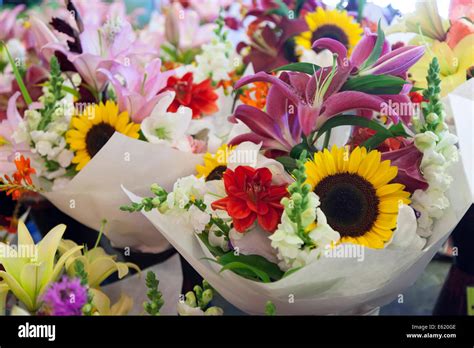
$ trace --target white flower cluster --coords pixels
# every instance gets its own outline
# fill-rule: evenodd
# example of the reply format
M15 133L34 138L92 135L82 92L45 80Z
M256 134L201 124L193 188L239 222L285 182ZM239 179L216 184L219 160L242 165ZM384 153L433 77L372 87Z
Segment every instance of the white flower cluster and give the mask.
M197 66L194 73L197 81L201 81L210 78L216 83L223 80L229 80L229 74L237 68L240 64L240 59L234 52L233 44L229 40L222 41L215 37L210 43L202 46L202 53L196 56L195 61L196 59Z
M33 109L25 111L23 120L16 131L14 132L13 137L17 143L27 142L32 144L32 153L36 154L43 160L39 162L44 164L38 170L38 175L47 179L53 181L53 189L58 188L58 185L63 185L65 180L64 176L75 154L67 148L67 144L65 138L65 134L69 127L71 118L70 105L72 105L72 99L68 96L56 103L55 110L52 114L50 122L43 129L39 129L42 119L40 111ZM43 90L43 94L40 98L41 103L52 97L46 87ZM52 168L51 163L55 163ZM45 165L49 162L50 166Z
M335 231L327 224L327 220L323 212L319 207L320 204L319 197L313 192L308 193L309 203L305 211L301 214L302 226L306 226L308 235L314 245L313 247L306 246L301 238L297 235L297 225L288 217L287 209L294 204L291 198L284 202L285 210L282 215L282 219L276 231L270 237L272 247L278 250L279 267L285 271L290 269L304 266L318 260L328 246L337 242L340 238L339 233ZM314 226L314 221L318 222Z
M434 220L442 217L444 210L448 208L450 204L449 200L445 195L453 180L452 176L448 172L449 167L454 163L458 161L458 150L455 145L458 141L456 136L446 130L437 135L433 132L429 131L415 135L415 145L423 154L420 168L429 185L428 190L416 190L412 196L412 207L418 211L420 215L418 221L418 233L423 237L427 237L431 235L432 231L431 227Z
M182 218L186 222L193 226L194 231L198 233L202 232L210 220L210 215L206 212L193 205L188 208L189 203L198 200L202 200L206 192L206 184L203 178L198 178L193 175L191 175L177 180L173 187L173 191L168 194L165 205L161 209L164 213Z

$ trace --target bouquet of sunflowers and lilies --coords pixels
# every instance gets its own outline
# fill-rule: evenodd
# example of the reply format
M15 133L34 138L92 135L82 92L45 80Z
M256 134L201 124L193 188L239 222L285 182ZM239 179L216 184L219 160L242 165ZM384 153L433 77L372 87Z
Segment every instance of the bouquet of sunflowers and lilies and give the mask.
M170 246L144 219L132 218L116 209L116 201L126 204L127 198L119 188L122 183L144 194L156 178L156 172L163 171L161 185L168 187L180 176L191 174L205 151L214 151L226 141L235 125L226 120L232 112L234 98L230 94L234 80L243 73L240 60L227 36L222 16L217 13L211 18L200 18L196 11L174 3L153 16L164 27L156 28L148 26L138 30L133 15L126 14L123 2L109 3L98 1L89 7L85 1L66 1L64 6L57 6L40 15L37 9L26 9L22 5L1 14L13 26L1 44L2 81L0 109L5 113L0 125L0 171L5 177L1 189L16 199L25 191L39 192L66 214L92 228L99 226L101 220L106 217L111 228L106 232L115 246L137 249L143 252L161 252ZM197 34L196 40L190 40L189 32Z
M460 168L456 136L449 131L440 97L440 66L436 57L432 60L426 73L426 89L414 88L406 73L424 54L423 46L406 46L391 50L380 27L375 34L368 31L348 56L347 48L337 40L322 37L313 43L314 50L326 49L333 53L332 66L322 67L304 61L275 67L272 74L261 72L241 79L235 85L235 89L254 84L266 84L269 88L263 104L238 106L230 120L248 126L248 133L236 136L214 153L207 153L194 174L178 179L170 191L157 184L151 185L152 197L142 198L125 189L133 203L120 209L132 212L141 211L196 270L228 301L247 313L263 313L264 304L270 299L280 314L365 314L389 302L413 283L455 226L470 204L470 195L460 193L467 180Z

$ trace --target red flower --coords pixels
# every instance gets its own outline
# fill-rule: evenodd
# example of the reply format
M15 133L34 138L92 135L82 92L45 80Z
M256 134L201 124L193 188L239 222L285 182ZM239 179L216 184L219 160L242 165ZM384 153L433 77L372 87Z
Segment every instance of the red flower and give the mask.
M351 141L350 143L352 147L361 146L367 140L376 134L377 132L371 129L367 128L359 128L361 127L355 129L352 135ZM377 147L377 150L384 152L390 151L397 150L402 146L403 142L403 137L395 137L393 138L388 138Z
M207 79L198 84L193 83L193 72L188 72L181 78L173 76L168 79L167 85L166 89L175 91L176 95L174 100L168 109L169 112L176 112L180 106L185 106L191 108L193 113L193 118L198 118L205 114L211 114L218 111L217 103L218 96L215 92L211 84L211 80Z
M226 210L228 214L232 217L235 229L239 232L245 232L254 222L257 219L260 226L268 232L272 232L276 229L283 211L283 207L280 203L281 199L287 195L286 185L272 185L272 172L267 168L262 168L256 169L246 166L238 166L235 171L227 169L223 176L226 192L228 196L213 203L211 208L215 209Z
M428 100L424 99L424 98L422 94L415 92L410 92L409 95L410 99L412 103L420 103L424 101L426 102Z

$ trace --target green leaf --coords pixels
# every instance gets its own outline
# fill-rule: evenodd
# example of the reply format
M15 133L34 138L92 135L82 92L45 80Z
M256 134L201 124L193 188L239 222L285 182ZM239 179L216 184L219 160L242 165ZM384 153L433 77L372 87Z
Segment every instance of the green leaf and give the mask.
M277 157L276 160L277 161L283 165L286 170L290 172L296 169L296 159L289 156L280 156L282 157Z
M264 274L270 279L274 280L278 280L282 278L283 273L277 265L269 261L263 257L259 255L241 255L243 254L236 255L233 250L218 258L218 262L222 265L226 266L228 264L236 263L240 266L243 264L250 267L245 267L246 270L253 272L261 279L261 275ZM233 267L238 267L236 266L230 266ZM257 272L253 271L257 270Z
M73 88L65 85L61 86L61 88L64 92L65 92L70 94L77 98L80 98L80 93Z
M265 315L269 316L273 316L276 315L276 307L271 301L267 301L265 307Z
M408 83L407 81L401 78L389 75L365 75L361 76L357 76L350 79L342 86L341 91L358 91L363 92L369 94L373 94L377 95L382 94L399 94L401 91L404 85Z
M291 71L302 72L311 75L322 67L319 66L311 63L304 62L300 62L298 63L294 63L282 66L273 70L273 72L284 71Z
M210 244L209 239L209 232L205 231L201 232L203 233L197 234L200 240L204 243L207 248L215 257L219 257L225 254L225 252L219 247L214 246Z
M385 36L383 30L381 29L380 20L379 20L378 24L377 35L377 39L373 49L371 53L367 59L362 65L359 70L361 71L373 65L379 58L382 52L382 49L384 44Z
M400 121L400 123L393 125L389 128L388 129L388 133L378 133L373 136L364 142L362 145L368 149L373 149L377 148L380 144L386 140L386 139L396 137L407 137L409 136L406 132L404 128L402 123Z
M25 101L27 105L31 105L32 101L31 97L24 83L20 72L7 47L4 41L0 41L0 46L2 46L5 50L7 54L8 59L13 70L14 75L19 87Z
M257 278L263 282L265 283L269 283L270 279L268 275L264 272L256 268L244 263L240 262L230 262L223 266L220 272L222 272L226 270L232 270L236 272L244 272L240 275L242 275L248 278Z
M282 277L283 278L284 278L296 272L302 268L304 267L296 267L291 269L290 269L285 272Z
M281 0L274 0L275 3L280 7L267 11L267 14L274 14L279 15L284 17L288 17L289 13L289 9L287 5Z
M302 9L306 1L307 0L298 0L296 1L295 10L295 16L297 19L300 15Z
M319 130L316 137L316 140L326 132L331 129L340 126L346 126L348 125L353 126L357 126L372 129L379 133L386 134L390 132L387 129L379 123L375 121L367 119L363 117L352 115L340 115L331 118L323 124L323 125Z

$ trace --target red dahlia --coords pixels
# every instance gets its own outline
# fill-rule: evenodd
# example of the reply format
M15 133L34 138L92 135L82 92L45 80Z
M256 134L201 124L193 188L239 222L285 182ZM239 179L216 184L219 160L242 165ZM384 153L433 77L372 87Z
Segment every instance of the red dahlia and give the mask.
M233 220L234 228L239 232L245 232L254 222L257 219L260 226L265 230L272 233L276 228L283 212L283 207L280 203L281 199L287 195L287 190L286 185L272 185L272 172L267 168L261 168L257 169L247 166L239 166L234 171L227 169L224 174L223 178L226 192L228 196L213 203L211 208L215 209L226 210Z
M210 79L206 79L198 84L193 83L193 72L188 72L181 78L174 76L170 77L168 80L166 89L175 91L176 95L174 100L168 109L169 112L176 112L180 106L185 106L191 108L193 113L193 118L198 118L202 115L214 113L218 111L217 103L218 96L215 92Z

